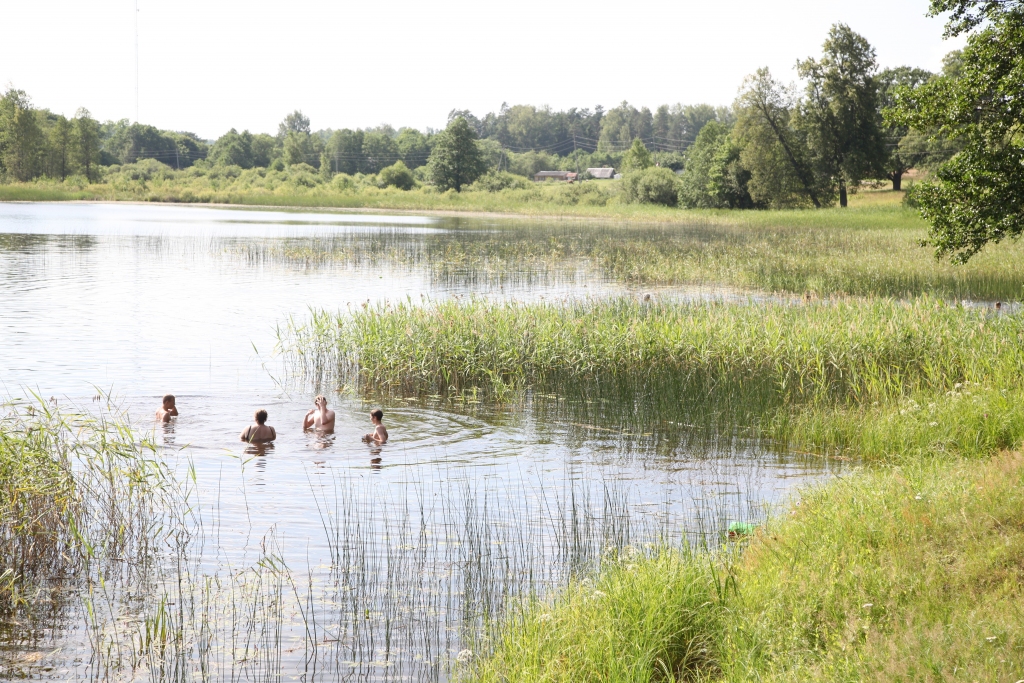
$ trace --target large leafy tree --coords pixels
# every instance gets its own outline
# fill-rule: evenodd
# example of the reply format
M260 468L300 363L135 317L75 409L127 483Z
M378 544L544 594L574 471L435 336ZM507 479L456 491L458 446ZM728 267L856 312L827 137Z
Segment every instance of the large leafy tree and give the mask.
M32 108L28 95L23 91L11 88L0 100L0 169L16 180L23 181L29 180L37 174L40 166L40 155L44 148L45 139L37 118L36 112Z
M934 179L916 186L913 196L931 225L929 241L938 256L963 264L989 243L1019 237L1024 230L1024 0L932 0L930 14L949 13L946 36L969 34L954 75L944 75L918 88L897 90L890 118L898 124L935 131L935 135L961 141L964 148L939 168Z
M875 51L865 38L843 24L832 25L820 59L808 59L798 63L798 71L806 81L806 94L800 105L799 126L805 130L807 142L819 174L827 178L838 190L840 206L847 207L848 186L854 186L881 166L885 153L878 112Z
M484 162L476 141L476 134L464 117L460 116L451 121L445 130L438 134L428 164L428 170L431 182L441 190L453 189L460 193L462 187L475 181L485 170Z
M74 124L63 115L59 115L54 122L48 133L48 141L51 152L51 168L50 173L55 177L59 176L62 181L67 177L72 166L72 147L74 135Z
M831 204L834 200L830 188L815 172L804 135L792 125L793 111L792 95L765 67L746 78L736 103L738 117L735 130L736 136L742 147L740 158L742 166L750 171L748 190L754 202L776 208L805 205L809 202L817 208Z
M97 180L100 155L100 123L92 118L88 109L81 108L76 111L75 126L75 140L74 157L76 162L80 167L89 181Z
M740 148L734 141L728 126L713 120L704 126L687 152L685 169L680 178L679 203L688 208L753 208L755 205L749 194L747 187L751 174L739 164Z
M927 161L932 152L927 144L921 144L921 135L907 126L889 121L883 129L886 149L886 156L882 166L883 175L892 182L892 190L900 191L903 174ZM932 79L936 75L926 70L907 66L882 70L877 79L879 86L879 103L884 111L894 105L894 96L898 89L916 88Z

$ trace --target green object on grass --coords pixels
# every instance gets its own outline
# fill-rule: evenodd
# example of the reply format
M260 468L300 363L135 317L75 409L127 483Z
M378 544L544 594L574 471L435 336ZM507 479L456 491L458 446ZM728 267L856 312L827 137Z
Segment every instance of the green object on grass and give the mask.
M756 524L745 522L737 522L739 521L730 523L728 530L730 536L748 535L754 532L758 525Z

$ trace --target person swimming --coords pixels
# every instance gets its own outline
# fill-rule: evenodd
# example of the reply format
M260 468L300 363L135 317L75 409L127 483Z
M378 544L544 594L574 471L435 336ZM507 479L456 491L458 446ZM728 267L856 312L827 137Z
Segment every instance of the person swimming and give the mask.
M318 395L315 399L315 408L308 411L305 416L303 422L303 431L314 428L318 431L329 432L333 432L335 425L335 411L328 409L327 404L327 399L322 395Z
M264 409L260 409L255 412L254 417L257 425L251 425L241 432L240 437L241 440L249 443L268 443L276 440L276 432L273 427L265 424L268 417L268 412Z
M381 409L375 409L370 413L371 421L375 428L373 432L365 434L361 439L365 442L380 445L386 443L389 437L387 429L382 425L383 413Z
M158 421L165 422L169 422L171 418L179 415L175 404L175 396L171 394L168 394L162 397L162 407L156 410L155 419Z

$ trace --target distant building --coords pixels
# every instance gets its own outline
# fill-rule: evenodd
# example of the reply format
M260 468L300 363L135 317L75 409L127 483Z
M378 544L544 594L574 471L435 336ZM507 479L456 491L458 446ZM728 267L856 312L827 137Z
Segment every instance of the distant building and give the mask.
M606 167L602 167L598 168L589 168L585 171L595 179L612 179L615 175L614 168Z
M566 171L540 171L533 176L535 181L555 180L569 182L575 181L578 173Z

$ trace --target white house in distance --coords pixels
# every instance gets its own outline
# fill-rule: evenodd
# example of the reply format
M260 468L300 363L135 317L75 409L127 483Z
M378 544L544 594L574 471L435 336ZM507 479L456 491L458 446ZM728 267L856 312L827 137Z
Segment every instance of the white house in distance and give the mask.
M599 168L589 168L585 170L593 179L611 179L615 177L614 168L606 167L601 167Z

